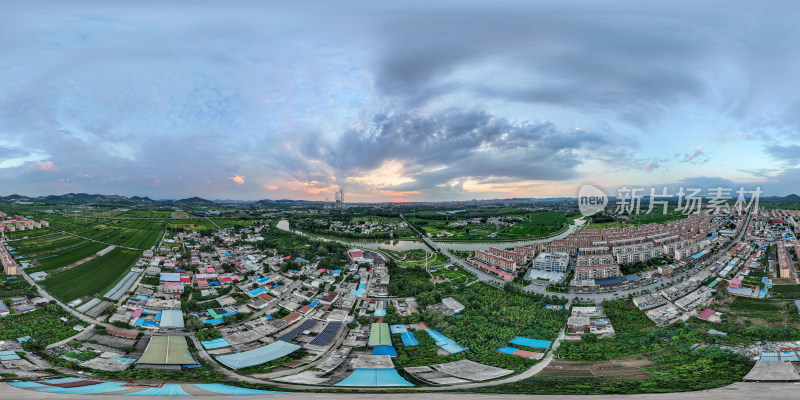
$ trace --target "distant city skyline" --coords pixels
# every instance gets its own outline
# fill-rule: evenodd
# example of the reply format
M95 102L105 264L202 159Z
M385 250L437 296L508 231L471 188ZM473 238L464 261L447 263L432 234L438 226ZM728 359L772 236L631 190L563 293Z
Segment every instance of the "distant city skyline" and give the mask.
M800 193L800 77L800 26L796 24L800 3L727 1L642 3L634 1L453 2L333 2L271 3L258 1L68 2L33 0L0 4L0 196L91 193L164 198L333 200L336 189L344 187L348 202L435 201L505 198L574 197L583 183L613 189L624 185L762 187L765 197Z

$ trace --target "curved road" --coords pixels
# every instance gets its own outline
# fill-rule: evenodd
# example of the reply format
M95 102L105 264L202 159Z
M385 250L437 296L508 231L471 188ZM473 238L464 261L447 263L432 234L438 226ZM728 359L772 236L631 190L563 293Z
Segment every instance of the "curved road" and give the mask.
M457 389L459 390L497 385L514 382L533 376L546 367L553 358L554 353L564 336L564 326L552 348L543 360L524 372L502 379L485 382L477 382L460 385L437 387L424 387L409 389L415 391L443 391ZM439 250L453 262L474 273L480 280L497 285L505 282L476 268L438 245L424 235L420 235L428 246L435 250ZM666 281L670 284L689 274L694 274L709 264L714 262L730 248L739 242L746 231L751 215L749 211L745 221L735 239L731 241L727 246L703 261L697 263L689 270ZM759 384L741 383L718 389L703 392L703 397L716 398L734 398L729 391L742 389L742 398L751 397L751 390L763 395L763 389L767 386L762 386L758 389ZM647 286L612 293L586 294L579 293L557 294L571 300L577 297L599 300L621 296L627 296L628 292L641 291L654 287L665 282L657 282ZM190 333L179 333L192 338L200 352L201 357L209 361L232 378L252 382L266 382L251 377L247 377L221 367L205 351ZM112 326L79 313L53 298L24 273L25 278L36 287L43 298L55 300L59 305L86 322L107 327ZM12 388L4 389L0 393L16 392L14 398L40 398L41 392ZM322 389L318 386L297 385L269 382L274 385L288 389ZM571 225L568 230L552 238L542 239L544 241L551 240L568 235L578 229L579 225ZM645 395L654 398L680 398L683 393L671 393L664 395ZM419 398L415 395L382 395L382 397L413 398ZM505 396L499 395L473 395L469 397L492 398ZM436 394L435 397L445 399L455 396L454 394ZM385 390L382 388L367 388L366 391ZM312 398L316 395L302 394L303 398ZM360 395L348 394L348 398L356 398ZM604 398L604 396L581 396L583 397ZM544 293L544 288L532 290ZM785 386L793 390L794 386ZM274 394L268 398L277 398ZM64 398L72 396L60 395ZM105 395L97 395L98 399ZM714 395L707 395L713 391ZM546 397L553 398L552 394ZM326 394L326 399L331 396ZM783 392L775 394L787 394ZM795 394L790 391L786 393Z
M798 385L793 383L768 383L740 382L727 386L713 389L691 392L641 394L637 395L623 395L627 398L654 400L680 400L693 399L716 400L750 400L758 398L797 400ZM359 400L373 400L377 397L375 393L278 393L266 395L255 395L244 397L245 399L282 400L327 400L336 399ZM57 394L17 388L0 382L0 398L24 400L44 400L65 399L84 400L87 395ZM482 400L505 399L519 399L524 397L517 394L427 393L423 396L427 400L461 400L465 398ZM537 400L579 399L584 400L619 400L622 395L548 395L525 395L524 399ZM419 400L422 396L418 393L381 393L379 398L391 400ZM112 394L95 394L88 397L94 400L119 400L120 396ZM218 400L237 398L227 395L209 395L201 398L212 400ZM146 399L159 400L173 400L173 396L147 396Z
M633 293L657 290L662 286L669 286L699 272L710 264L715 262L731 248L740 242L749 225L752 210L748 210L748 214L735 239L730 241L725 247L719 249L711 256L700 262L694 263L691 268L666 279L660 279L651 284L623 290L612 291L604 293L562 293L548 292L545 286L530 285L525 287L526 291L549 295L554 295L572 300L578 298L599 301L608 300L616 298L624 298ZM504 285L505 281L470 264L446 249L442 248L435 242L426 237L409 224L433 250L438 250L456 264L469 271L480 280L498 286ZM558 236L574 232L577 226L571 224L571 229ZM556 237L541 240L548 241L558 238Z

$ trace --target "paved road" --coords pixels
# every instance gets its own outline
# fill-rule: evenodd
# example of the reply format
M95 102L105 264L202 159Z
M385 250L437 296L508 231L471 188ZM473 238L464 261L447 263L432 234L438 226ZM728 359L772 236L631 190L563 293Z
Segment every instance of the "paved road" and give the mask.
M285 399L296 400L325 400L336 399L359 400L373 400L378 397L389 400L418 400L422 398L426 400L462 400L466 399L489 400L499 399L554 400L567 399L594 400L619 400L621 395L527 395L523 397L519 395L456 393L427 393L423 396L418 392L410 393L382 393L378 395L374 393L291 393L247 396L246 399L281 400ZM797 400L798 385L791 383L766 383L740 382L724 387L702 391L673 393L659 393L636 395L624 395L628 399L665 400L681 400L692 399L715 400L787 399ZM17 388L0 382L0 398L27 400L49 400L64 399L85 400L87 395L73 395L57 394ZM93 400L120 400L119 396L111 394L95 394L87 397ZM236 398L226 395L202 396L203 399L220 400ZM174 400L173 396L146 396L151 400Z
M692 267L669 278L661 278L650 284L623 290L613 290L602 293L582 293L578 292L564 293L555 293L546 291L546 286L531 285L524 287L526 291L549 295L555 295L572 300L577 298L586 299L597 302L618 298L627 298L628 295L655 291L663 287L670 286L695 274L715 262L731 248L740 242L750 222L752 210L748 210L745 222L741 227L735 239L730 241L727 245L702 261L693 264ZM489 274L458 257L446 249L440 247L433 241L410 224L408 225L421 237L426 244L434 250L439 250L453 262L476 276L480 280L498 286L504 285L505 281L493 275ZM571 233L579 227L572 224L569 229L558 236L541 240L546 242Z
M446 249L442 248L423 233L418 231L416 227L409 223L401 213L400 216L422 239L432 250L439 251L444 255L449 258L451 262L460 266L474 275L481 281L497 285L503 285L505 282L501 279L493 275L489 274L456 256Z

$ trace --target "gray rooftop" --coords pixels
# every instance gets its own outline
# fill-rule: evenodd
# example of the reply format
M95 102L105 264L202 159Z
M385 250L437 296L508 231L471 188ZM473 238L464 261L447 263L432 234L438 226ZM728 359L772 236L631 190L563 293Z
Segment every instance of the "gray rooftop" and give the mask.
M767 381L779 382L794 381L800 381L800 374L799 376L790 362L778 361L758 361L748 374L744 377L744 381L758 381L762 382Z

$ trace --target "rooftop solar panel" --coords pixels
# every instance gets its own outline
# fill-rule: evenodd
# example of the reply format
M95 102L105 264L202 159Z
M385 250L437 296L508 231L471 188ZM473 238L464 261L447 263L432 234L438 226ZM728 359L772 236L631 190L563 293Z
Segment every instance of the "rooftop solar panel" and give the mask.
M337 321L333 322L330 322L309 344L315 345L319 345L323 346L328 344L334 337L339 330L342 325L342 321Z
M315 325L317 321L313 319L309 319L304 321L301 325L293 329L289 332L279 337L278 340L288 342L294 339L303 331L309 329Z

